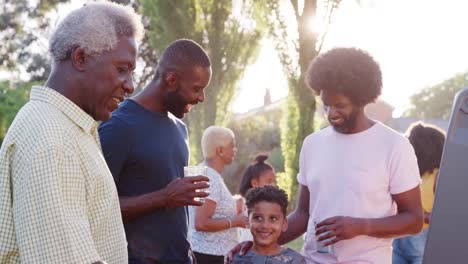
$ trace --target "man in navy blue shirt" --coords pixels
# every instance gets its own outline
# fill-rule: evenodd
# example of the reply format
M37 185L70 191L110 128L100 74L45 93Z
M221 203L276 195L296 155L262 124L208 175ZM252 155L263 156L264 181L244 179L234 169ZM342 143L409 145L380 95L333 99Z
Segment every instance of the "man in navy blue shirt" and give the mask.
M174 42L163 52L154 77L139 94L130 99L125 100L113 114L110 120L100 125L99 130L104 156L116 182L128 245L129 263L178 263L185 264L192 263L192 254L187 235L188 222L187 205L199 206L203 203L194 200L195 197L205 197L209 194L202 192L196 192L196 189L207 188L209 179L203 176L183 178L183 167L188 165L189 153L187 128L181 120L193 105L204 101L204 89L211 79L211 62L204 50L194 41L181 39Z

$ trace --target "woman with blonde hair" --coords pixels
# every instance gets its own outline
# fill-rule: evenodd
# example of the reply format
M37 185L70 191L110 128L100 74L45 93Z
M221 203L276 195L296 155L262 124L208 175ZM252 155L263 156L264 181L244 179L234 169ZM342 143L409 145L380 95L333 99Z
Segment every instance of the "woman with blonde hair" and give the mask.
M238 212L235 200L225 184L221 174L226 166L232 163L236 153L235 138L234 133L228 128L217 126L210 126L204 131L201 142L204 159L202 164L208 166L208 171L207 175L210 179L210 195L205 198L204 206L196 207L190 207L190 221L189 236L196 259L198 264L211 263L224 263L224 256L228 250L235 246L238 242L238 234L237 227L246 227L248 223L248 218Z

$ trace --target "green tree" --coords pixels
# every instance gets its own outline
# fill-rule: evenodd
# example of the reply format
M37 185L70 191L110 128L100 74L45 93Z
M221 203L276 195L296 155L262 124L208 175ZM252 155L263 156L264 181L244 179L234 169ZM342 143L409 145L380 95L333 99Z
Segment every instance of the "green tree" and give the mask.
M280 147L280 139L279 122L281 118L281 108L267 112L259 112L249 116L233 118L228 122L227 126L233 130L236 139L236 143L238 150L235 158L233 164L227 167L223 173L226 184L232 193L237 193L239 184L246 167L254 160L257 154L262 153L269 153L269 162L274 166L276 171L280 171L283 169L280 163L282 159L279 149Z
M157 0L141 0L141 10L147 20L147 35L152 47L159 53L173 41L179 38L190 38L201 44L207 50L212 62L212 78L209 86L205 91L205 103L196 106L188 116L186 121L189 127L191 152L191 163L201 160L200 140L203 130L210 125L217 124L224 124L227 120L226 116L227 110L236 90L237 84L247 66L255 60L263 30L262 13L265 6L262 1L248 1L214 0L210 1L194 0L190 1L186 0L175 1Z
M449 119L455 94L462 89L468 86L468 72L461 73L434 86L428 87L413 95L410 98L411 107L406 111L404 115L423 119L428 118L441 118L447 120Z
M289 91L287 104L285 106L281 128L281 146L285 160L285 175L291 179L291 190L287 191L291 194L291 200L295 200L297 189L296 176L299 170L299 155L302 143L306 136L314 131L314 115L316 107L315 99L312 93L305 85L304 79L308 65L313 58L320 52L324 40L326 36L326 29L320 34L311 30L311 24L313 20L318 21L323 20L326 27L329 25L333 12L338 6L341 0L335 0L323 1L311 0L303 1L302 8L299 4L299 1L293 0L288 1L293 10L296 23L296 28L292 30L288 25L286 16L282 5L287 3L279 0L267 0L268 9L272 11L270 18L270 34L275 42L279 57L288 80Z
M68 0L31 1L27 0L16 0L0 3L0 36L2 40L2 45L0 45L0 69L9 71L14 73L25 81L45 80L50 72L50 64L45 43L45 36L47 31L53 23L51 17L46 15L48 12L52 12L59 3L68 2Z
M8 128L16 115L18 111L28 100L31 86L36 83L21 83L13 85L8 81L0 82L0 146L3 140Z

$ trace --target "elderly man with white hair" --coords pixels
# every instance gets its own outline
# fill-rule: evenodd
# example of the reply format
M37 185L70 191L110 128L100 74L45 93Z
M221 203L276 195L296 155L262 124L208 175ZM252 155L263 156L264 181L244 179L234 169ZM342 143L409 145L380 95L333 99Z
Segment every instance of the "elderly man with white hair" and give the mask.
M0 151L0 263L128 263L126 241L116 188L111 174L104 160L97 131L98 121L108 120L125 95L133 92L132 73L135 67L137 52L137 42L143 34L141 19L132 8L108 2L89 3L70 13L58 26L50 39L49 50L54 63L48 81L42 86L34 86L31 91L30 101L20 110L6 136Z
M189 231L189 235L198 264L213 263L224 263L224 256L228 250L237 244L238 240L238 234L237 227L245 227L248 223L248 218L240 213L237 209L237 204L235 200L225 184L221 174L226 165L231 164L237 151L234 134L230 129L218 126L210 126L205 130L201 141L204 158L203 164L208 166L208 176L210 179L210 194L206 198L203 206L190 208L191 225Z

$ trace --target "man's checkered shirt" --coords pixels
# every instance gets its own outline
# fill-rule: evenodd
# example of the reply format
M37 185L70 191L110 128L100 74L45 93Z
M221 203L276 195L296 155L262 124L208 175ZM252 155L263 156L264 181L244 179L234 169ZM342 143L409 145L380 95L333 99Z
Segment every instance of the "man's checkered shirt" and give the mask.
M80 108L58 92L48 88L36 86L31 91L30 101L20 110L8 131L0 150L0 263L72 263L87 264L102 260L110 264L128 262L127 247L115 184L112 176L104 160L97 131L97 122Z

